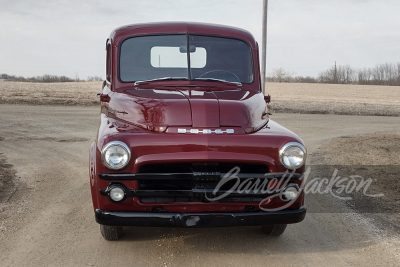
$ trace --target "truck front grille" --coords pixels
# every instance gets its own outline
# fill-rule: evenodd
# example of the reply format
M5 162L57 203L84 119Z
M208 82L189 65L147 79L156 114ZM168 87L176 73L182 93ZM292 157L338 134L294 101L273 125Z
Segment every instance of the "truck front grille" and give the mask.
M137 175L144 174L149 174L149 177L154 176L150 179L139 179L139 190L144 190L164 192L169 191L184 191L214 190L222 177L236 166L240 168L240 174L249 177L258 178L254 176L262 176L269 171L267 166L263 165L236 163L181 163L177 164L159 164L145 165L141 167ZM194 196L188 197L142 197L139 199L143 202L169 203L167 202L207 202L203 194L194 194ZM262 200L262 197L249 197L243 194L243 197L230 198L222 199L217 202L258 202ZM230 190L237 180L233 180L220 187L220 190ZM157 176L165 174L172 174L159 177Z

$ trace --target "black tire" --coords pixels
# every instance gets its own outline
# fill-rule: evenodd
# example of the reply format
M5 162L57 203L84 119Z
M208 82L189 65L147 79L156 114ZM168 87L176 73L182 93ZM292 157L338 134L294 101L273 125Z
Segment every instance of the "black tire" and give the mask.
M118 240L122 235L122 230L124 229L120 226L114 226L100 225L100 231L105 240L112 241Z
M278 225L266 225L262 226L262 229L264 233L270 236L279 236L283 234L287 226L287 224L282 224Z

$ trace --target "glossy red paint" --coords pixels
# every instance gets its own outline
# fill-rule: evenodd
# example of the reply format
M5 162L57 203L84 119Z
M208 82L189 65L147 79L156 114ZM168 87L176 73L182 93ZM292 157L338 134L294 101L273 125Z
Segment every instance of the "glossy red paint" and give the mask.
M109 102L110 100L110 96L107 94L101 94L100 97L100 101L103 102Z
M109 57L111 66L109 78L104 87L101 108L101 119L97 138L90 148L90 182L94 209L113 211L150 211L154 208L162 206L168 212L217 212L240 211L249 206L259 209L257 202L215 203L185 202L160 202L154 203L142 202L136 197L127 198L119 203L112 202L106 197L100 195L99 191L107 188L111 181L99 179L98 173L138 173L141 167L151 164L188 163L246 163L266 166L270 173L278 173L287 171L279 161L279 149L289 142L297 142L304 145L303 141L295 134L271 120L266 112L266 98L262 95L261 90L258 56L258 47L253 37L249 32L235 28L205 24L187 23L156 23L150 24L131 25L119 28L112 32L108 41L111 46ZM251 46L254 68L254 82L240 86L210 81L162 81L139 84L121 82L118 77L118 62L119 48L122 41L129 37L143 35L168 34L173 33L186 33L229 37L243 40ZM117 171L106 169L101 160L101 151L104 145L112 141L122 141L131 149L131 160L125 168ZM234 131L230 134L203 134L179 133L179 129L211 130ZM138 180L119 180L118 182L133 190L137 190L139 185ZM285 202L278 197L264 204L270 208L277 207ZM304 198L303 194L292 204L291 209L298 209L304 205ZM303 173L305 169L304 165L295 172ZM301 181L293 181L299 185Z
M263 116L266 106L261 93L239 89L235 90L219 91L211 92L196 90L173 90L151 89L133 88L135 89L126 90L122 93L115 93L109 102L109 117L117 119L151 130L162 132L171 126L214 127L242 127L247 134L258 130L267 123L268 117Z

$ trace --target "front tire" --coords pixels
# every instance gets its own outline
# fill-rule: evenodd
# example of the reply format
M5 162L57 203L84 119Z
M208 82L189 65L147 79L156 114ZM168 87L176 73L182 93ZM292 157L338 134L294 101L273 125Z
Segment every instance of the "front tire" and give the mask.
M123 228L120 226L114 226L100 225L100 231L105 240L109 241L113 241L117 240L122 236L122 232Z
M264 233L270 236L279 236L283 234L287 226L287 224L282 224L278 225L266 225L262 226L262 229Z

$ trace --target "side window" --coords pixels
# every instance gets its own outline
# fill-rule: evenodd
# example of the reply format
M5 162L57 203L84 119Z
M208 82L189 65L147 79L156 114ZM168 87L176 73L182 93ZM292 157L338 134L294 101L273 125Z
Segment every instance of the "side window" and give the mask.
M106 50L106 80L110 82L111 82L111 45L108 41L107 43Z

